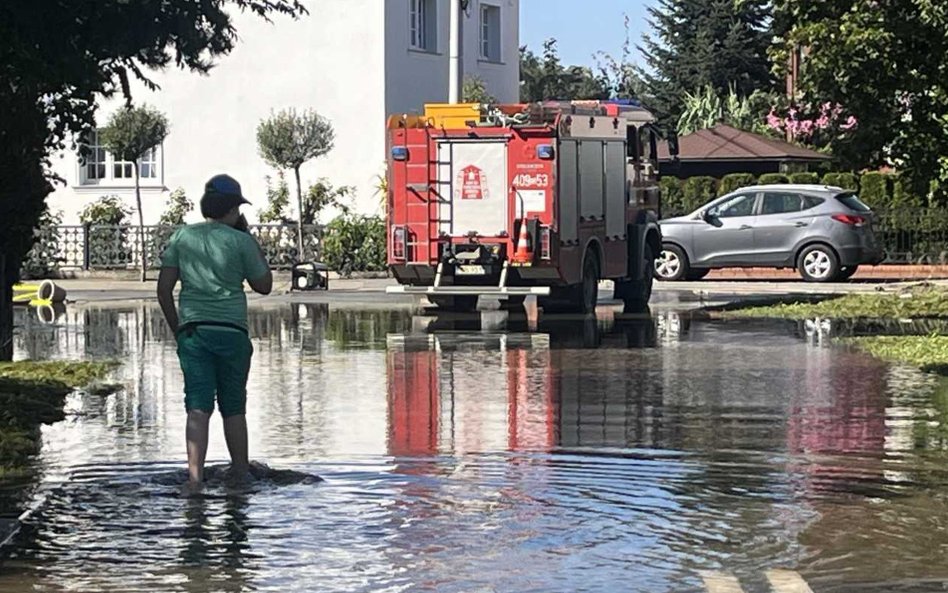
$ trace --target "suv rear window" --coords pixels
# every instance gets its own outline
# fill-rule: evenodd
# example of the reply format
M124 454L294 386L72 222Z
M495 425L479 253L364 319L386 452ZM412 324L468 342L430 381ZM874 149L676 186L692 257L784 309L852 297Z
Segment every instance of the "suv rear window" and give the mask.
M871 212L871 208L861 201L856 194L851 192L842 194L836 196L836 199L848 208L854 211L866 213Z

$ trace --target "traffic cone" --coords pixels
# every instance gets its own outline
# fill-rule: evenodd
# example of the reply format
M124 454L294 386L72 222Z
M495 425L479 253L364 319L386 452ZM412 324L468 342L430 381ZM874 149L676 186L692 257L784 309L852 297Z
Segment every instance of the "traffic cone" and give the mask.
M530 242L530 237L527 228L527 218L522 219L516 247L514 254L511 261L516 264L528 264L533 262L533 251Z

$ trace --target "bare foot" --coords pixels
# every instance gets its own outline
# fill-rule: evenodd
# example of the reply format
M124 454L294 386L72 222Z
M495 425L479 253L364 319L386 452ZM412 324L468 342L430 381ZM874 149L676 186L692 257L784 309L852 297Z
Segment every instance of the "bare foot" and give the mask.
M183 484L180 489L180 493L182 497L187 498L197 497L201 495L203 488L203 483L189 480Z

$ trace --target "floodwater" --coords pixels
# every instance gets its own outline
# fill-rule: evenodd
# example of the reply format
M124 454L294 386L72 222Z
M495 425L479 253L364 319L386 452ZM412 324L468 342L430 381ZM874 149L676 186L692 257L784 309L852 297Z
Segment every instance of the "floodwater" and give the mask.
M889 366L831 343L832 327L815 323L706 321L667 305L644 317L602 312L598 319L531 320L494 311L471 317L431 317L415 310L344 310L325 305L292 305L251 309L254 355L248 415L252 456L274 469L268 476L241 488L213 479L204 498L182 499L184 422L182 380L173 347L155 307L70 308L51 326L28 320L17 345L21 356L37 358L118 357L123 391L106 397L77 393L69 400L67 421L45 428L38 483L21 503L36 505L0 567L0 592L27 591L270 591L607 592L772 591L768 570L793 570L815 593L861 591L930 591L948 588L948 385L909 368ZM209 457L215 465L227 460L218 418L214 418ZM741 589L719 588L731 576Z

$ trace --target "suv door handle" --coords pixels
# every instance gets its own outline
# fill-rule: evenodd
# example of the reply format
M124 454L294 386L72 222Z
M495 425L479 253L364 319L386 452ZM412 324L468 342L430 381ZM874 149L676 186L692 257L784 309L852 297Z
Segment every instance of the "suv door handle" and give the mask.
M798 228L808 227L808 223L804 222L796 222L794 226Z
M739 230L749 230L753 228L752 226L748 225L743 225L739 227Z

